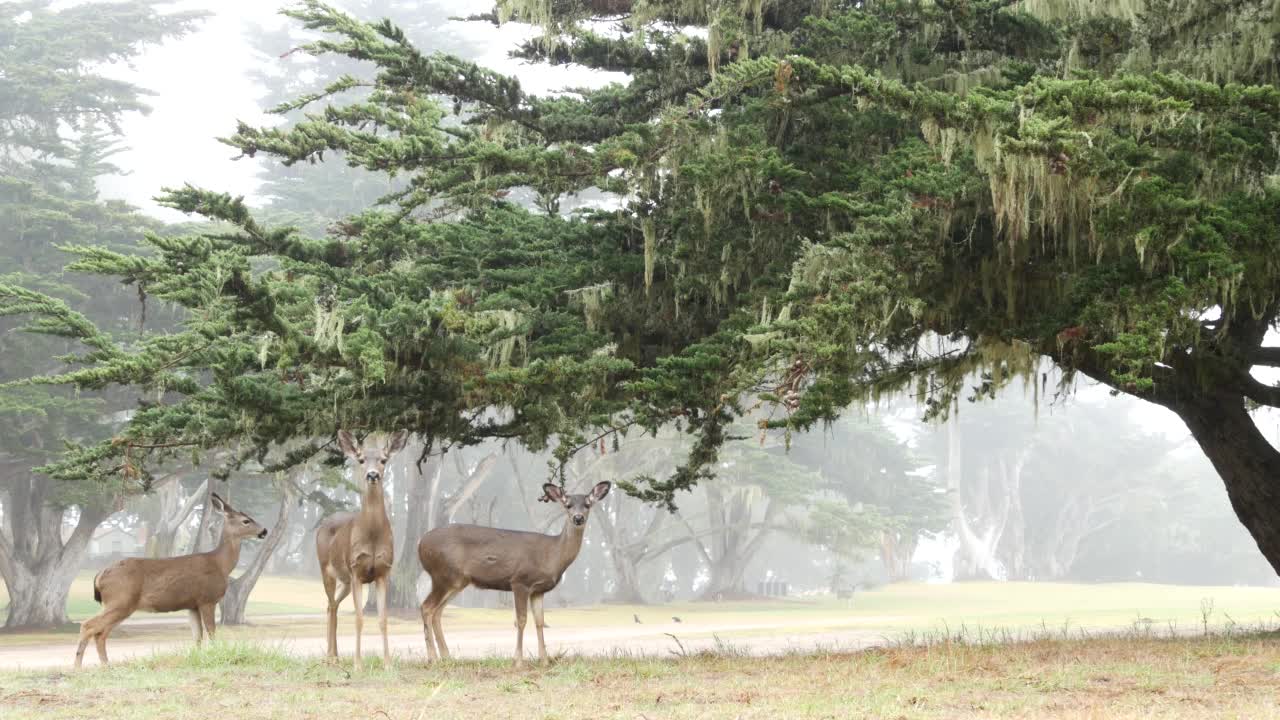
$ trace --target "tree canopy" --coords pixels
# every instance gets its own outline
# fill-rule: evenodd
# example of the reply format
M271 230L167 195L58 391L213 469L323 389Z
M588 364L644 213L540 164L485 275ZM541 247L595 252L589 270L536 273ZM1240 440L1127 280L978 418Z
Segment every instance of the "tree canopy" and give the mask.
M120 383L148 388L148 400L114 442L81 448L52 468L57 477L98 477L145 465L156 451L242 443L259 451L293 437L329 438L338 425L384 430L403 426L451 444L504 436L570 451L673 423L697 437L686 463L666 478L632 478L623 488L646 500L665 502L710 473L735 420L748 415L766 433L833 421L852 403L887 392L912 391L940 418L951 411L974 370L983 373L977 396L1036 370L1040 356L1178 412L1223 477L1235 509L1275 567L1280 568L1280 458L1247 415L1255 404L1280 406L1280 390L1252 377L1252 367L1280 364L1280 351L1262 345L1280 310L1276 262L1280 118L1275 9L1271 0L1131 0L1107 5L1081 0L881 0L859 2L507 0L482 21L534 22L545 32L518 52L527 59L627 72L628 83L545 96L527 95L516 80L447 55L423 53L389 20L369 24L310 0L288 13L322 37L301 51L366 61L370 69L278 107L306 117L276 128L241 126L225 141L245 154L287 164L336 160L403 179L404 186L318 237L259 223L241 199L190 187L169 192L169 205L227 225L220 234L149 238L147 254L77 245L74 269L112 275L188 312L182 331L128 343L109 337L58 302L10 301L2 312L38 314L38 326L81 338L92 348L76 367L37 380L92 389ZM564 215L559 199L593 188L613 194L615 205ZM513 205L507 195L526 188L537 194L536 210Z

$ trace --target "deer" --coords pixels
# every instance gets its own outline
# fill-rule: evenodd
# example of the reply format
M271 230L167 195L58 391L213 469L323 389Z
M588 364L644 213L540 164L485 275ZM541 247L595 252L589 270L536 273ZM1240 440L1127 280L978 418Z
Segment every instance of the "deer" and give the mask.
M387 594L394 557L394 541L392 527L385 506L383 482L388 460L404 447L408 438L408 431L398 431L382 447L369 450L358 444L347 430L338 432L339 445L345 456L356 464L358 476L363 480L360 512L337 513L322 521L316 532L316 549L324 587L328 599L327 658L337 659L337 610L348 594L352 594L355 613L355 670L362 669L363 585L375 584L384 663L390 662L387 616Z
M419 561L432 580L431 591L420 607L429 662L451 657L442 629L442 616L445 605L460 592L471 585L488 590L511 591L514 596L516 635L515 668L524 666L523 638L529 608L533 612L538 641L539 661L544 665L549 662L544 635L543 595L558 585L565 571L578 557L591 507L609 494L611 482L598 482L588 494L566 494L559 486L550 483L543 485L544 494L539 500L559 503L566 513L565 524L557 536L471 525L452 524L429 531L418 542Z
M214 492L209 496L213 509L221 513L224 520L219 544L212 551L166 558L125 558L105 568L93 578L94 599L104 607L102 611L82 624L74 666L80 669L88 642L94 638L101 665L108 665L106 642L114 628L139 609L152 612L188 611L193 638L197 646L202 644L205 631L213 641L215 632L215 607L227 590L229 575L238 565L242 539L251 538L264 539L269 532L248 515L235 510Z

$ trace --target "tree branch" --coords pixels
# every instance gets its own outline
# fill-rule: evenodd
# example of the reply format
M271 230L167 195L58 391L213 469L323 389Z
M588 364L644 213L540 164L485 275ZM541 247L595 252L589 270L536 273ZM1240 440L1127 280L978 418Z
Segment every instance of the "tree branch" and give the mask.
M1280 407L1280 387L1271 386L1261 382L1247 374L1241 383L1240 391L1251 400L1265 406L1274 407Z
M1280 347L1259 347L1254 350L1250 359L1254 366L1280 367Z

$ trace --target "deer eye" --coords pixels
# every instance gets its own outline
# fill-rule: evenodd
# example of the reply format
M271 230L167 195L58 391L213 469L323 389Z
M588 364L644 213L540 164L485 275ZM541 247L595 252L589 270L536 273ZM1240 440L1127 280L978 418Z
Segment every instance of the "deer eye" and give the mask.
M251 523L251 520L247 518L242 520L242 524L243 524L247 525Z

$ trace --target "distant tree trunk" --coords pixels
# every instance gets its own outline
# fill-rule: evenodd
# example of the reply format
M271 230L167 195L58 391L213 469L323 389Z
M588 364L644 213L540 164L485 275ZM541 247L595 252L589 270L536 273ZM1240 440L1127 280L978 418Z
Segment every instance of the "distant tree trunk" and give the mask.
M205 482L205 489L203 501L203 508L198 526L192 538L187 555L208 551L216 547L216 540L212 537L215 526L213 520L216 513L212 505L211 496L214 492L214 482Z
M66 608L70 587L84 560L94 531L111 513L107 499L99 498L81 506L76 526L66 541L62 540L62 526L66 508L54 506L49 501L50 480L24 469L5 483L4 527L0 529L0 577L4 580L10 599L4 629L52 628L69 624Z
M238 625L245 624L245 610L248 598L275 550L281 543L289 527L292 511L298 496L295 484L288 480L277 484L281 487L282 495L280 509L274 526L269 532L250 564L240 576L231 581L221 603L221 621L223 625Z
M777 504L766 498L761 523L753 522L754 504L747 493L735 493L733 497L727 497L716 483L708 483L706 487L709 524L710 547L703 543L690 524L685 522L695 547L706 563L709 575L708 583L699 594L700 599L717 601L743 597L749 594L746 584L746 571L750 561L754 558L773 529L772 524L777 511ZM753 529L757 530L755 536L750 535Z
M683 544L687 539L682 539L674 544L657 545L653 538L663 526L668 513L660 508L643 508L634 499L620 497L610 506L596 510L599 515L598 525L605 540L605 549L609 556L613 569L614 588L607 598L609 601L627 604L646 604L647 600L642 587L641 566L666 552L677 544ZM629 517L643 523L643 529L629 532ZM646 511L652 514L647 522L642 522L641 514Z
M911 576L911 562L918 543L918 536L912 533L907 533L888 529L881 534L881 559L891 582L901 582L909 580Z
M986 459L979 472L965 473L957 420L953 419L948 423L948 449L947 472L953 507L954 528L960 543L954 561L954 575L957 580L1005 579L1005 570L999 552L1002 542L1015 545L1014 555L1022 555L1024 551L1022 538L1005 539L1013 513L1020 513L1021 473L1029 453L1029 448L1000 451L1002 455Z
M158 491L160 498L160 516L153 529L152 537L148 550L148 557L171 557L176 554L176 541L178 532L188 519L196 506L204 499L207 493L208 479L204 480L199 487L194 490L190 496L184 499L181 494L181 477L175 477L162 485Z
M416 609L420 606L417 594L417 581L422 571L417 552L417 544L421 537L429 528L432 485L438 486L441 469L441 459L437 457L428 460L420 470L414 461L405 461L403 479L398 479L398 483L402 485L406 499L404 522L404 528L401 533L401 542L396 556L388 602L392 609ZM405 452L404 457L416 457L413 453Z

